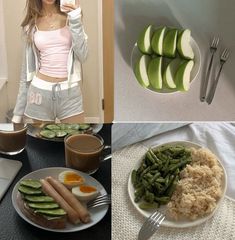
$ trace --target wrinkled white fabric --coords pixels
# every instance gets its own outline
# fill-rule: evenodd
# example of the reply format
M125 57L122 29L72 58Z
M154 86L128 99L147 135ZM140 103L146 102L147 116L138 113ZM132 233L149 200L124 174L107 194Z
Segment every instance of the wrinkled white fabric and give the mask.
M167 123L169 124L161 123L149 123L145 124L141 123L117 123L119 124L114 124L112 128L112 150L115 151L127 145L141 141L171 130L179 128L188 124L190 123Z

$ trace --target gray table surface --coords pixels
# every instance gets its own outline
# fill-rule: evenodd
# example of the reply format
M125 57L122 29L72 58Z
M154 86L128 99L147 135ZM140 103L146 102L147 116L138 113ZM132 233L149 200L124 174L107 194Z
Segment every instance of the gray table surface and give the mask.
M195 1L191 0L116 0L115 3L115 121L193 121L216 120L235 120L235 112L234 108L235 96L235 81L233 73L233 68L235 65L235 29L233 25L235 22L235 4L234 0L199 0ZM130 57L132 48L141 30L150 23L157 25L181 26L192 30L192 35L200 47L202 58L202 68L197 78L193 83L189 92L163 95L150 92L141 87L136 81L130 65ZM221 37L221 43L216 56L216 65L218 68L219 56L225 47L229 48L231 52L231 57L224 67L213 104L209 106L205 103L201 103L199 99L201 82L205 74L206 67L208 63L209 44L214 35Z

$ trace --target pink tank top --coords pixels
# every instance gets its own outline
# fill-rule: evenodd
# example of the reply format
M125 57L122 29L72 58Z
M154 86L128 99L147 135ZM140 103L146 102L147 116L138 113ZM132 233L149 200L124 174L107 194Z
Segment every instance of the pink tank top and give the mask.
M39 72L43 74L51 77L62 78L66 78L68 75L67 67L68 55L71 48L72 42L72 37L67 25L65 27L55 30L47 31L43 31L37 30L34 35L34 41L36 46L39 51L39 57L40 65Z

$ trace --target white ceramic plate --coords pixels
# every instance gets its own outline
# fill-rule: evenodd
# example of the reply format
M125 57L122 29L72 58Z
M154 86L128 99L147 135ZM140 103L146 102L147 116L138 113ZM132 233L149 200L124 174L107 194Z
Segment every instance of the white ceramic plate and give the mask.
M169 219L166 217L164 221L162 222L162 226L179 228L192 227L200 224L211 218L223 200L226 191L227 185L227 176L224 168L221 162L218 160L219 163L223 171L222 188L222 195L218 202L216 207L214 211L210 214L204 217L200 218L197 219L193 221L185 219L185 220L176 221ZM128 180L128 191L130 199L133 205L139 213L147 218L148 217L155 211L158 209L156 209L151 211L147 211L140 209L138 205L134 201L134 188L131 182L131 173ZM199 145L191 142L183 141L178 141L176 142L171 142L159 145L160 146L153 147L151 147L155 149L163 145L182 145L186 147L193 147L197 149L203 147ZM134 169L138 169L142 160L143 159L139 159L136 163ZM161 206L158 210L163 213L166 211L166 206Z
M201 63L201 56L199 47L195 40L191 37L191 44L193 51L195 55L194 62L194 66L191 73L191 83L197 78L199 71L200 73ZM131 57L131 65L133 74L136 81L138 82L135 76L134 72L134 68L136 63L140 58L143 54L139 51L137 44L136 42L132 50ZM178 90L174 89L170 89L164 88L160 90L156 90L150 86L149 87L145 89L158 93L166 94L179 92Z
M58 142L62 142L64 141L64 137L56 137L51 139L43 137L40 135L40 131L43 129L44 125L41 126L39 125L28 124L27 134L30 136L40 139L42 139L48 141ZM91 130L92 133L97 133L102 129L103 125L104 124L91 124L91 128L88 130Z
M73 232L83 230L89 228L97 223L104 217L108 210L109 205L102 206L95 208L90 209L89 211L91 215L91 222L86 224L81 223L77 225L73 225L67 222L66 228L64 229L52 229L43 227L33 222L24 215L20 209L16 200L17 198L19 184L21 180L26 179L40 179L44 178L48 176L51 176L57 179L59 174L63 171L67 170L71 170L76 172L83 177L84 177L87 184L94 186L98 189L101 195L107 194L106 190L104 188L97 180L90 176L82 172L72 169L57 167L53 167L55 168L46 168L35 171L28 174L21 179L15 186L12 192L12 202L15 209L19 216L32 225L42 229L54 232Z

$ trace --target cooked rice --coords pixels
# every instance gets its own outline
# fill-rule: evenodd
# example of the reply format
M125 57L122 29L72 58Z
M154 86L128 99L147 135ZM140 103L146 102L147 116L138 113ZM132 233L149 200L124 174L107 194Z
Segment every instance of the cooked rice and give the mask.
M216 157L212 152L205 148L201 148L197 150L192 147L192 160L191 164L186 166L184 170L180 174L181 181L180 179L170 201L167 206L168 213L170 217L176 220L184 218L194 220L198 218L206 215L212 212L216 208L217 200L221 197L222 193L222 180L223 172L221 166L220 166Z

